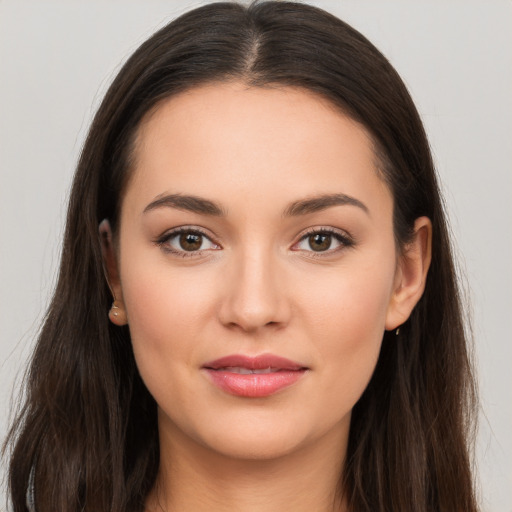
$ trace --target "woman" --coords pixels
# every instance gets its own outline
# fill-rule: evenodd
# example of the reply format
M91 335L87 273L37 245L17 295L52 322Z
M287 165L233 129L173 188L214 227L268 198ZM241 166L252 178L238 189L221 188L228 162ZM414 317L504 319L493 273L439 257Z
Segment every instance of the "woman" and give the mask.
M26 510L27 490L35 511L162 510L477 511L471 480L468 449L474 393L447 230L427 140L415 108L400 78L381 54L362 35L329 14L309 6L280 2L262 2L249 6L219 2L190 12L156 33L134 53L113 82L95 118L82 153L71 194L59 282L32 361L26 405L13 427L10 486L14 511Z

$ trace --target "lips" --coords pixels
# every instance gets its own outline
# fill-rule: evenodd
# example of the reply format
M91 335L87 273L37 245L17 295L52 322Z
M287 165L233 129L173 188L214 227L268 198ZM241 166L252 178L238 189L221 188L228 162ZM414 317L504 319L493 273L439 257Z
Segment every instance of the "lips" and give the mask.
M202 367L209 379L215 386L228 393L233 395L250 398L259 398L272 395L294 384L302 378L308 369L299 363L271 354L265 354L255 357L240 355L230 355L207 363Z

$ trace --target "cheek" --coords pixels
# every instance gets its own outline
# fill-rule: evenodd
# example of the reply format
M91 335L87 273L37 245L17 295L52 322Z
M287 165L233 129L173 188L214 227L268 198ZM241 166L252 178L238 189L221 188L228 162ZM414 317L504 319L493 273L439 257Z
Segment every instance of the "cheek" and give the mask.
M201 341L205 339L204 331L208 329L208 319L213 317L211 310L211 299L212 287L205 287L205 276L198 272L173 271L169 266L148 262L145 266L142 259L132 258L138 264L124 267L123 272L123 294L127 312L134 352L141 376L165 372L167 376L161 376L164 380L171 379L170 370L183 371L183 363L192 363L197 360L201 345Z
M306 280L302 279L303 287L301 294L303 303L301 309L305 312L311 311L307 321L319 329L327 329L353 335L357 338L357 333L376 332L382 334L385 323L385 318L393 287L394 271L393 262L386 264L369 264L337 269L324 275L316 273Z
M134 357L141 377L149 391L161 408L176 421L188 417L191 408L197 401L197 390L190 384L195 382L198 364L202 359L202 351L208 338L204 333L210 331L207 319L212 316L209 310L209 299L205 295L201 280L193 278L185 279L179 273L160 267L158 274L139 268L135 274L126 274L125 285L122 292L126 294L126 304Z
M331 400L335 395L345 397L347 401L347 408L351 408L359 398L370 379L378 359L385 326L386 315L393 285L394 261L387 264L362 266L346 272L342 270L335 276L331 275L329 280L316 280L315 285L310 287L315 292L308 294L307 304L301 309L305 312L304 321L310 328L310 337L316 340L314 345L319 368L329 369L323 376L328 382L327 389L331 390Z

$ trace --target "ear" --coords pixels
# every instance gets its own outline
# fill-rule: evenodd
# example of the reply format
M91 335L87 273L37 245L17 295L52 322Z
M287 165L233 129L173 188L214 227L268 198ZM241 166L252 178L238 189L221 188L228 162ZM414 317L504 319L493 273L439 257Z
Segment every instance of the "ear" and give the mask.
M112 307L109 313L109 317L112 322L117 325L126 325L127 321L125 308L123 300L122 290L118 267L117 254L114 246L111 227L108 219L104 219L99 226L99 232L101 244L104 274L114 299Z
M405 247L398 261L393 293L388 308L385 326L386 330L394 330L404 323L409 317L413 309L420 299L424 291L427 275L431 260L432 226L430 219L426 217L421 217L415 220L413 239Z

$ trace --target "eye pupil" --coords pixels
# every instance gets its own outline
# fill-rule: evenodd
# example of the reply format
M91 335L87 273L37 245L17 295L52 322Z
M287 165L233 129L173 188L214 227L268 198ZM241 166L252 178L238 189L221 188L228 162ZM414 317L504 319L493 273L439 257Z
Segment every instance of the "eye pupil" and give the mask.
M188 251L192 251L200 249L202 242L202 235L193 233L181 233L179 240L180 246L183 250Z
M309 244L312 250L320 252L320 251L324 251L330 248L331 244L332 236L328 234L317 233L310 236L309 239Z

